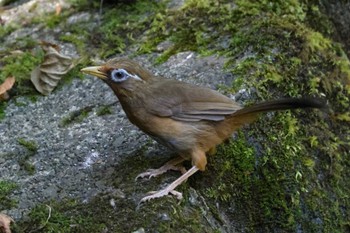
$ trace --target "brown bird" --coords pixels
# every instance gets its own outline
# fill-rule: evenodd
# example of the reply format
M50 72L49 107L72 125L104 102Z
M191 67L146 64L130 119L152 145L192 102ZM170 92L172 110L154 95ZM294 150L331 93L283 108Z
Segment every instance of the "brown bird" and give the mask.
M110 60L105 65L83 68L82 72L96 76L108 84L117 96L129 120L147 134L160 143L177 152L179 156L171 160L158 169L152 169L140 174L135 178L151 177L159 175L169 170L179 170L183 172L182 176L163 189L143 198L141 202L171 194L175 195L179 200L183 195L174 189L199 170L204 171L207 163L206 153L215 150L216 146L231 136L233 132L242 126L255 120L260 112L300 108L324 108L324 102L315 98L293 98L274 100L260 103L253 106L243 107L231 99L211 89L197 86L175 80L157 77L133 61L123 58ZM180 164L185 160L192 160L192 168L187 171Z

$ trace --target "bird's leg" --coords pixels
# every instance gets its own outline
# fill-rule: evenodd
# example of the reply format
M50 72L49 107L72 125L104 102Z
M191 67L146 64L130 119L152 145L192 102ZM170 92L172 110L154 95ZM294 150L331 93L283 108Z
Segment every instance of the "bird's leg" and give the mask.
M193 167L180 177L169 185L166 188L159 191L153 192L151 192L152 194L145 197L141 199L140 203L151 200L152 199L158 198L169 195L169 193L175 196L176 196L177 199L181 200L182 198L182 193L179 192L175 190L176 187L185 181L192 175L199 170L196 166L193 166Z
M168 171L169 170L174 170L179 171L183 174L186 173L186 169L181 165L178 164L182 163L185 159L180 156L176 157L177 158L172 159L166 163L161 167L157 169L150 169L138 175L137 176L135 179L136 180L139 178L143 178L148 177L149 179L153 177L155 177L164 173Z

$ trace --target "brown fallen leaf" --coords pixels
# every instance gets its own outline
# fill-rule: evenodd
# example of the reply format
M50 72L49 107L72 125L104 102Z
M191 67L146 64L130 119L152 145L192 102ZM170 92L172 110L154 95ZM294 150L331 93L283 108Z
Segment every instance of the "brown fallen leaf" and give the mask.
M15 78L13 77L8 77L0 86L0 101L9 99L9 94L6 92L11 89L15 82Z
M0 212L0 233L11 233L10 225L12 221L13 222L15 221L10 217L4 214L1 214Z
M71 57L60 54L58 45L53 44L45 42L41 43L43 49L45 53L43 63L32 71L31 76L31 80L35 87L41 94L46 95L50 94L52 91L58 84L63 75L65 75L73 66Z

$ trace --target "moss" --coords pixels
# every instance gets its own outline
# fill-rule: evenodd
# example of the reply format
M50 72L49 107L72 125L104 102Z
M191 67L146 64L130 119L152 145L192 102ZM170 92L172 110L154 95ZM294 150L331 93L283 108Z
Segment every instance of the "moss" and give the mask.
M221 22L225 21L227 25L224 28L234 27L229 19L230 15L228 6L219 2L203 0L205 1L186 1L184 6L175 11L167 11L164 15L158 14L156 16L153 20L150 28L147 32L148 40L143 43L140 48L140 52L147 52L156 50L156 46L161 42L167 40L173 43L171 47L164 52L161 56L157 58L156 62L159 63L166 61L169 57L179 52L188 50L197 51L204 55L213 53L208 48L213 47L213 43L216 38L218 38L222 31L212 29L217 27ZM222 36L226 34L224 29ZM217 17L218 14L222 17Z
M72 4L72 8L76 9L79 13L79 11L84 11L98 8L99 7L101 2L100 1L82 0L67 0Z
M4 26L0 27L0 42L4 42L4 40L6 37L7 36L12 32L18 28L17 26L13 25L7 25L9 26Z
M90 232L93 228L95 232L100 232L105 229L104 225L100 224L96 224L92 216L87 216L80 214L75 215L75 211L73 210L73 214L65 214L65 209L73 209L77 208L78 204L75 200L67 200L66 202L60 203L53 201L49 203L45 204L41 204L32 209L28 216L31 222L27 221L29 220L18 223L14 227L15 232L28 232L32 231L39 232Z
M22 138L19 138L17 142L28 150L28 152L26 152L19 158L18 163L20 165L21 169L27 172L28 172L29 175L33 175L35 172L35 166L31 163L28 161L31 157L35 155L38 149L38 147L35 141L29 141Z
M100 55L104 58L114 55L118 53L122 53L127 45L132 43L135 37L139 36L143 32L145 31L153 18L155 14L152 12L159 12L164 6L164 4L153 1L135 1L135 3L129 4L118 4L114 7L108 10L104 15L102 26L98 28L94 36L98 38L101 44L100 51Z
M25 80L28 80L31 72L33 68L40 64L40 62L43 60L37 57L39 56L34 55L30 52L23 52L25 53L13 54L15 55L10 55L1 59L1 61L4 65L1 71L1 81L10 76L12 76L16 77L16 82L20 83Z
M33 51L28 50L22 53L17 53L6 56L0 59L0 63L2 63L2 68L0 72L0 81L3 82L6 78L11 76L15 77L16 81L16 86L14 90L15 95L21 95L28 94L32 95L36 93L34 88L30 82L30 77L31 71L41 63L43 59L43 53L41 50Z
M0 180L0 209L10 209L16 206L17 205L17 201L14 200L9 197L13 191L17 189L19 187L13 182L6 181L4 180Z
M26 148L30 151L35 153L37 151L38 147L35 141L30 141L26 140L23 138L19 138L18 141L18 143Z
M99 116L107 115L112 114L111 106L109 105L105 106L103 106L98 109L97 110L96 114Z
M82 122L89 114L92 110L93 108L92 106L88 106L86 107L81 109L73 112L71 113L67 116L62 119L60 125L62 127L68 126L70 124Z

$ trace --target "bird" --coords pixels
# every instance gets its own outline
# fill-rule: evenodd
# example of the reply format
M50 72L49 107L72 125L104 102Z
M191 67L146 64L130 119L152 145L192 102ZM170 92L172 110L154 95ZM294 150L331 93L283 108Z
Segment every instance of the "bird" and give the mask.
M129 121L156 141L176 152L178 156L172 159L157 169L150 169L140 174L136 178L154 177L162 174L170 170L178 170L183 174L163 189L151 192L141 199L140 203L165 196L173 195L178 199L183 199L182 193L175 190L178 186L198 171L204 171L207 164L207 155L214 151L217 145L230 138L233 133L241 127L252 122L257 119L260 113L272 111L302 108L325 108L325 101L319 98L312 97L294 98L285 98L266 101L245 107L215 90L176 80L155 75L133 60L126 58L114 58L99 66L91 66L81 69L81 72L100 78L110 87L117 97ZM193 166L187 171L181 164L186 160L190 160Z

